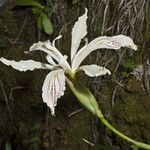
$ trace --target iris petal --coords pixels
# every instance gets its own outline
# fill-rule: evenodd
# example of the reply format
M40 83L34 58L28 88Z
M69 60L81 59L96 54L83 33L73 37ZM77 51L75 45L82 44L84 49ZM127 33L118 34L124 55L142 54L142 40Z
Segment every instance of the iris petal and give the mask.
M85 65L80 67L79 69L84 71L88 76L93 77L104 75L108 73L110 76L111 72L109 70L104 67L98 66L94 64L90 65Z
M31 71L35 69L44 69L53 70L54 67L52 65L46 64L32 60L24 60L26 61L22 60L17 62L13 60L9 60L4 58L0 58L0 61L6 65L9 66L11 66L15 69L21 71L25 71L29 70Z
M104 36L102 36L97 38L92 41L87 45L86 45L79 50L74 59L72 65L72 70L75 71L80 65L85 58L92 52L98 49L104 49L102 48L110 49L114 49L116 50L121 48L122 47L127 47L132 49L137 50L137 46L136 46L131 38L127 36L123 35L119 35L110 37Z
M55 115L55 107L57 104L58 97L59 99L63 94L64 96L65 84L65 75L63 70L61 69L57 70L55 70L50 72L46 77L42 88L42 95L43 101L49 106L51 110L51 114L54 115Z

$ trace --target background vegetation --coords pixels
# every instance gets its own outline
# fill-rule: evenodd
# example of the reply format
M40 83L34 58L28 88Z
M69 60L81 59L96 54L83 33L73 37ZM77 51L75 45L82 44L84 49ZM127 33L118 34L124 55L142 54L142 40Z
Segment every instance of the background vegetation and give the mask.
M138 51L134 52L124 48L118 51L102 50L94 52L86 61L105 66L111 70L112 74L111 76L100 77L92 79L86 77L81 74L78 76L89 86L96 97L105 116L109 122L118 129L127 135L135 139L146 143L150 143L150 71L149 59L150 49L149 45L150 37L150 28L149 24L150 10L149 0L57 0L38 0L39 3L46 8L46 12L32 5L24 6L17 5L16 1L10 0L0 7L0 57L17 60L24 59L33 59L41 61L45 61L44 54L40 52L25 54L24 51L28 51L29 47L34 43L40 40L54 39L57 35L62 34L63 38L57 45L62 52L68 54L70 53L70 48L71 30L75 22L79 16L84 13L84 8L88 7L88 37L89 41L98 36L103 35L110 35L124 34L133 38L138 47ZM42 84L47 71L19 72L0 63L0 149L9 150L85 150L129 150L131 145L121 140L106 128L93 116L82 107L74 97L71 92L67 89L66 95L58 101L58 105L56 109L56 117L52 117L46 105L42 102L41 93ZM141 63L143 68L133 76L131 73ZM46 15L46 24L42 17L43 13ZM51 23L51 30L50 26L44 27Z

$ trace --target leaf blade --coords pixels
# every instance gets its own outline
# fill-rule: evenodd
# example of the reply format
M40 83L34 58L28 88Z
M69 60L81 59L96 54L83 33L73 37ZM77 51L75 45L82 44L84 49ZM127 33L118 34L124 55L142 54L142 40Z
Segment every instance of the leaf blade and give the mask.
M16 5L21 6L31 6L43 8L43 7L39 2L31 0L17 0L16 3Z
M50 35L53 33L53 27L51 22L47 15L44 13L43 12L42 19L43 28L45 32L46 33Z

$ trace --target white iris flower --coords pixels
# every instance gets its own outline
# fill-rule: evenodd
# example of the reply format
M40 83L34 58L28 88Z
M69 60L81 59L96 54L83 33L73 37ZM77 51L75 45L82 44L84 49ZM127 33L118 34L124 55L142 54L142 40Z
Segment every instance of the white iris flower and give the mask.
M56 38L54 39L52 43L49 40L45 42L39 42L34 44L30 47L30 51L32 51L39 50L44 52L48 55L47 56L46 58L49 64L47 64L39 62L32 60L22 60L18 62L8 60L4 58L0 58L0 61L4 63L6 65L11 66L15 69L19 70L20 71L25 71L29 70L31 71L35 69L44 69L51 70L51 72L46 76L42 89L42 97L44 102L50 107L52 116L53 115L55 115L55 106L57 105L57 101L63 94L64 96L65 84L65 74L67 74L71 76L69 77L74 77L75 73L81 70L83 70L87 75L91 77L103 75L108 74L106 73L110 74L110 71L104 67L98 66L94 64L90 65L86 65L80 66L83 61L89 54L95 50L103 48L111 49L115 49L116 50L121 48L122 47L128 47L137 50L137 46L136 46L131 38L123 35L119 35L110 37L105 36L101 36L95 39L89 43L86 42L86 43L82 48L78 50L81 40L82 39L86 36L87 32L87 27L86 23L87 17L87 10L86 8L85 12L78 20L75 24L72 30L72 34L71 57L71 64L68 63L66 55L62 55L59 50L55 47L55 41L61 38L62 36L60 35Z

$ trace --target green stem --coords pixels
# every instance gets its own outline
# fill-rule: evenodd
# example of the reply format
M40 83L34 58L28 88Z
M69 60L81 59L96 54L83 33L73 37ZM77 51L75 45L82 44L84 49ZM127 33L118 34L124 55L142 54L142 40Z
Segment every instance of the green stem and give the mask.
M93 95L86 87L82 86L83 87L79 89L78 86L74 86L74 85L67 77L66 80L70 88L80 102L89 110L101 120L101 122L113 132L117 135L123 139L124 139L128 142L132 143L132 144L145 149L150 150L150 145L148 144L147 144L140 142L134 140L125 135L116 129L110 124L109 123L103 116L103 115L99 107L98 106L97 102L94 96ZM73 78L74 80L74 76L72 76Z
M101 116L103 116L101 111L100 109L97 113L97 116L105 126L107 126L109 129L122 138L131 143L138 146L139 147L149 150L150 150L150 145L148 144L147 144L140 142L136 141L132 139L120 132L116 129L103 117Z

